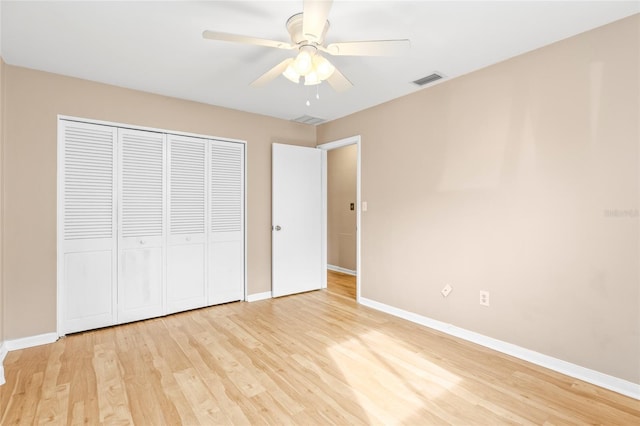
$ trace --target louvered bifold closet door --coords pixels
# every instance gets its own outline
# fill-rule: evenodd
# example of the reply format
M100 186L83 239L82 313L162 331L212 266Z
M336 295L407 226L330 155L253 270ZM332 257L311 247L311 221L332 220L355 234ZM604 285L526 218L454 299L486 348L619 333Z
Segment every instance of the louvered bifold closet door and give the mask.
M119 204L118 249L119 253L118 278L118 323L127 322L164 315L164 285L165 215L165 135L161 133L124 129L118 130L119 153Z
M206 201L206 155L208 142L206 139L184 136L168 135L168 165L168 221L169 225L167 255L167 308L170 313L206 306L207 302L206 271L206 241L205 237Z
M59 181L60 195L58 247L60 314L60 330L62 334L112 325L116 320L116 251L115 204L113 197L116 188L114 172L116 137L116 130L112 127L66 121L59 121Z
M214 304L230 302L244 299L244 267L245 197L244 193L245 183L245 147L243 143L238 143L214 140L210 142L210 185L209 189L210 217L209 252L209 303Z

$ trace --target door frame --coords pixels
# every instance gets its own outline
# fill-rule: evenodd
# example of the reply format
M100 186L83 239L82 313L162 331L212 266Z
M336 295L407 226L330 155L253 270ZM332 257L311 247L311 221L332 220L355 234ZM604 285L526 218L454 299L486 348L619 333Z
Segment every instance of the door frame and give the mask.
M327 156L327 152L331 150L355 144L357 146L356 175L356 275L356 302L360 303L361 293L362 270L361 265L361 208L362 204L361 199L361 136L357 135L315 146L323 151L322 156L322 222L322 246L323 281L323 288L326 288L327 276L327 250L328 246L327 241L327 169L328 165Z

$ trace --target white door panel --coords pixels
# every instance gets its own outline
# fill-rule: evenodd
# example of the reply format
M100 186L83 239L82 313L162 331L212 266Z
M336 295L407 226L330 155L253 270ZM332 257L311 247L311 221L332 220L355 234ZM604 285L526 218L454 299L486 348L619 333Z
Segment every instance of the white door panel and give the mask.
M319 149L288 145L273 144L272 174L272 292L274 297L320 289L322 284L322 153Z
M64 302L65 308L62 332L69 333L113 325L115 314L113 304L113 294L112 285L113 279L112 268L114 254L110 246L108 250L96 251L73 252L64 254L64 281L65 285Z
M241 300L244 298L244 278L243 241L234 238L227 241L219 240L210 242L210 261L209 265L211 280L211 293L209 301L210 304L218 304Z
M204 242L196 243L191 242L187 244L173 244L168 246L167 282L167 303L168 313L177 312L206 306L205 257L205 246Z
M123 249L119 250L118 304L118 323L124 323L159 316L163 314L161 285L163 277L162 271L163 259L162 247L146 247L135 249Z
M204 234L187 234L185 235L168 235L167 240L168 244L173 245L177 245L194 244L201 245L205 244L206 240Z

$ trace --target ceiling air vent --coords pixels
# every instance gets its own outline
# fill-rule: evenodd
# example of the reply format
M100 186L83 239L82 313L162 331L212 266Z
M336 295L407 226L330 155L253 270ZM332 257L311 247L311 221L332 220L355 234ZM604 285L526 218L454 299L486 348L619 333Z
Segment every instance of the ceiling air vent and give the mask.
M432 74L414 81L412 82L415 84L419 86L423 86L443 78L442 74L434 73Z
M292 120L290 121L292 121L305 124L316 125L322 123L327 120L320 118L314 117L306 115L304 115Z

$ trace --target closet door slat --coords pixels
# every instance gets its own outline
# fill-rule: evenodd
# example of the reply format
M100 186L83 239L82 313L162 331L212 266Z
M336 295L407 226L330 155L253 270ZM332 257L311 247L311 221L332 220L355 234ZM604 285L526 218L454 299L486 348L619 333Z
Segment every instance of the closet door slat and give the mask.
M206 141L202 139L170 136L171 151L170 164L171 169L170 182L170 234L203 234L205 230L205 158Z
M141 237L162 236L163 230L164 178L163 174L164 162L164 135L159 133L132 131L123 131L120 138L121 162L121 194L122 204L121 233L122 237Z
M243 206L244 200L243 189L244 181L243 154L244 146L239 144L225 143L212 143L210 156L211 162L210 201L211 209L211 232L215 233L224 232L240 232L243 227Z
M114 150L114 133L112 128L101 126L87 127L76 125L66 125L64 129L64 156L65 160L64 169L64 213L65 217L64 226L64 240L107 238L113 238L114 176L113 154Z

